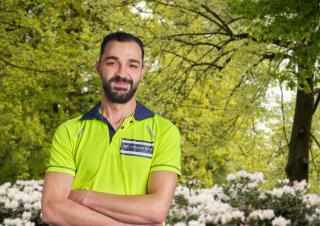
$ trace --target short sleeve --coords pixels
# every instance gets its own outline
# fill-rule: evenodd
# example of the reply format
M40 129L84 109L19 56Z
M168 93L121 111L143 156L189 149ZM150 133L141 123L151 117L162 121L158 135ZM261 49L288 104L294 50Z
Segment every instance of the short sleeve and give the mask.
M75 176L76 169L75 164L70 137L67 129L63 124L59 126L54 135L51 148L50 156L50 160L47 172L60 172L70 174L74 176Z
M158 171L170 171L174 172L180 176L181 176L181 165L180 161L181 157L180 138L180 134L178 129L177 127L172 125L171 127L170 127L165 131L161 134L159 134L155 155L152 161L151 170L150 169L151 172Z

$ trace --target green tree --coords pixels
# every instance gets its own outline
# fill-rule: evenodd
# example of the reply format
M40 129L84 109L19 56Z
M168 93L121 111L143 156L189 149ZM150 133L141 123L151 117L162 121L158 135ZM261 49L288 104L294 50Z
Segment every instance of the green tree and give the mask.
M290 180L297 180L308 179L309 165L309 152L311 148L311 141L312 137L311 132L312 120L320 99L320 94L315 88L319 81L320 75L319 66L320 34L319 30L320 20L320 8L319 1L315 0L307 1L255 1L247 0L249 1L232 2L235 12L243 17L248 27L248 31L258 42L267 43L276 47L274 60L280 63L287 59L288 61L287 65L282 65L285 69L278 67L277 76L280 80L286 82L290 88L296 87L296 99L293 122L289 144L289 152L286 173ZM314 101L314 95L318 96Z
M130 27L130 22L135 20L129 8L123 7L122 1L73 1L69 0L59 1L35 1L5 0L0 2L0 110L1 114L0 125L1 130L0 137L0 183L17 179L38 178L43 176L46 167L52 135L58 124L89 109L98 101L100 90L99 76L95 76L94 64L98 57L98 48L103 36L111 31L118 30L122 27Z
M178 0L180 1L150 1L149 7L163 27L156 35L161 37L161 54L157 55L167 59L169 54L176 62L171 72L175 77L168 81L168 85L177 91L175 101L186 103L195 83L204 84L211 79L216 82L222 82L234 83L229 96L225 96L225 110L230 109L233 117L229 118L225 111L221 124L226 128L238 128L236 123L239 119L237 112L249 116L248 111L261 103L271 82L277 80L291 88L296 88L296 103L289 146L288 162L286 169L288 177L292 180L308 179L309 152L311 145L311 125L313 116L319 102L319 94L314 101L315 87L319 79L319 15L319 3L315 0L306 2L302 1L252 1L248 0L240 1L189 1ZM224 76L225 80L218 78ZM164 60L159 58L159 62Z

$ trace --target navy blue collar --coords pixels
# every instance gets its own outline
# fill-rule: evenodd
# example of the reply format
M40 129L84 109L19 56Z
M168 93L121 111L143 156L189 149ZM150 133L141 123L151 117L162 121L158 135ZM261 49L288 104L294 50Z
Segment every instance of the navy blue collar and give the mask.
M136 105L136 107L134 115L135 120L143 120L152 117L154 117L154 113L143 105L137 102ZM99 111L100 107L100 103L98 103L88 112L82 116L80 120L101 119L100 118L104 116L102 116Z

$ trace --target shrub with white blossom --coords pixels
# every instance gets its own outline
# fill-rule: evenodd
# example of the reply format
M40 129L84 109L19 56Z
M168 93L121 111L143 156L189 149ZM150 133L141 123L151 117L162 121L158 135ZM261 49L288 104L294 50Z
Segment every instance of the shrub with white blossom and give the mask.
M261 173L248 173L244 171L240 171L235 174L229 174L227 177L227 183L220 186L216 185L209 189L190 189L185 186L178 186L167 222L169 225L180 226L213 226L217 225L222 226L300 226L320 226L320 196L316 194L307 194L308 185L305 181L297 182L290 185L288 180L279 180L275 188L270 190L262 189L264 181L264 175Z
M261 189L264 182L264 177L262 173L255 173L251 174L243 171L233 174L227 175L227 183L220 186L216 185L209 189L197 188L192 189L187 186L181 186L177 187L176 192L169 215L166 221L167 225L182 226L285 226L320 226L320 195L307 193L308 184L304 181L290 185L288 180L279 180L276 186L272 190ZM43 181L17 181L15 184L7 183L0 185L0 226L31 226L46 225L41 221L40 212L40 204ZM192 181L193 185L197 181Z
M40 214L42 189L43 181L28 180L30 181L21 181L17 180L15 184L5 183L0 186L0 225L11 226L27 226L46 225L41 221Z

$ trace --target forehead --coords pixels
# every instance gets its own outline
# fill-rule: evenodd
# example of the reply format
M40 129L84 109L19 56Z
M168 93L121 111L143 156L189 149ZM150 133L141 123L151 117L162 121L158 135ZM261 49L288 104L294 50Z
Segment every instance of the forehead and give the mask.
M127 42L111 41L106 45L103 55L105 57L112 56L116 57L120 59L124 59L125 58L129 59L133 59L137 60L142 61L142 52L139 46L136 42L131 41Z

